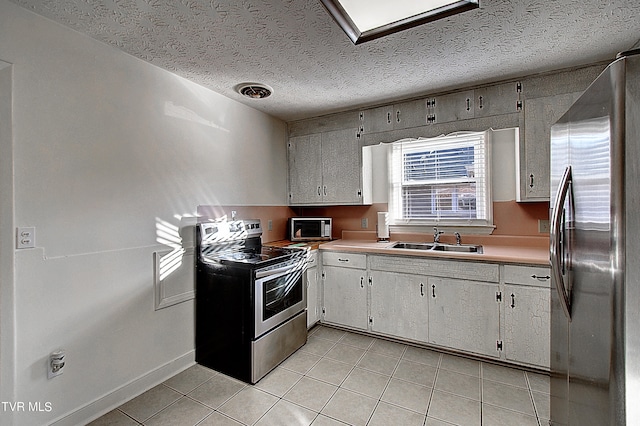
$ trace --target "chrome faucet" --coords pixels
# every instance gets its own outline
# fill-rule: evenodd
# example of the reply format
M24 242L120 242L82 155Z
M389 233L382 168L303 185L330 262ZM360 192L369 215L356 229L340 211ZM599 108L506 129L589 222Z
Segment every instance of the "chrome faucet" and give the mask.
M456 245L461 245L461 236L459 232L455 232L454 234L456 239Z
M438 227L434 227L434 240L433 238L434 243L439 243L440 237L440 235L444 233L444 231L440 231L436 228Z

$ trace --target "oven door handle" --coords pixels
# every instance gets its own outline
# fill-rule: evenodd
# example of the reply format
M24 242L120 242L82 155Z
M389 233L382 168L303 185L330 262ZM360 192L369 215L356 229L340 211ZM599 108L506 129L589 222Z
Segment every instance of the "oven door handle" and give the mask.
M256 279L260 279L269 276L281 274L298 269L304 268L304 262L296 262L295 264L289 265L283 267L270 269L262 271L256 271Z

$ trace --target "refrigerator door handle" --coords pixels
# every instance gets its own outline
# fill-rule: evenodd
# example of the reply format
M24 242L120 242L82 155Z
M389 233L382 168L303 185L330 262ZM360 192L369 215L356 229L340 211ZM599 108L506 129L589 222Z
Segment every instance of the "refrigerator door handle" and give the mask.
M564 280L561 263L564 255L563 251L566 247L566 241L564 241L561 248L561 240L564 230L561 229L564 216L564 205L568 195L569 195L572 182L572 173L571 166L567 166L558 187L555 205L553 209L550 232L550 256L552 275L553 276L563 310L568 319L571 320L571 313L570 300L567 291L567 286Z

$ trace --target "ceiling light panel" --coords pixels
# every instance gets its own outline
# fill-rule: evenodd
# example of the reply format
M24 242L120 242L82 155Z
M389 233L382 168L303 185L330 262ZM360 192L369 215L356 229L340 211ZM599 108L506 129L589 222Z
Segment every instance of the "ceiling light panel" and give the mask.
M377 1L365 0L339 0L339 2L346 12L351 18L360 31L364 32L405 19L419 15L427 11L431 11L448 5L453 2L446 0L419 1L411 0Z
M324 6L353 42L357 44L420 25L429 22L479 7L479 0L424 0L420 1L412 0L396 0L392 2L385 0L320 0Z

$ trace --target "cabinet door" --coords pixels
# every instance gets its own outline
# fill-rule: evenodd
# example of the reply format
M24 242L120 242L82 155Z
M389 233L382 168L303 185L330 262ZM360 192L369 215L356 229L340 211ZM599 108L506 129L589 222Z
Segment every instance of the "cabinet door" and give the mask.
M362 204L362 185L361 181L362 161L362 151L361 144L357 137L357 128L337 131L322 133L322 169L323 183L322 188L323 202L329 204Z
M323 275L324 321L340 325L366 330L368 326L367 297L366 271L360 269L344 268L329 266L323 266Z
M427 125L427 117L426 99L419 99L417 100L409 101L394 105L394 111L392 119L394 129L402 129Z
M521 90L518 82L507 83L494 85L477 89L474 90L475 98L475 118L521 112L522 108L518 103L520 99Z
M506 359L542 367L549 368L550 362L550 287L530 287L506 284L504 298L505 319L504 332L504 350Z
M364 133L375 133L385 131L393 130L394 123L393 120L393 106L390 105L374 108L373 108L362 111L362 121Z
M428 283L429 309L429 341L434 344L451 348L485 355L498 358L499 354L497 346L499 339L499 315L500 307L495 295L499 290L499 285L473 281L429 277Z
M305 278L307 289L307 327L309 328L319 321L320 317L319 315L318 280L318 270L317 266L307 267L305 274Z
M441 123L469 119L474 117L474 92L471 90L436 97L431 100L432 103L429 111L432 116L430 123Z
M524 108L524 137L521 136L518 153L519 171L518 201L549 201L550 163L550 128L568 109L580 95L580 93L569 93L559 95L525 100Z
M299 136L290 139L288 146L289 154L289 186L290 188L289 199L290 204L314 204L322 202L322 141L321 134L315 134L313 135Z
M428 310L429 300L426 287L427 283L426 277L413 275L376 271L371 274L371 305L372 331L378 332L398 337L428 343Z

